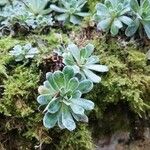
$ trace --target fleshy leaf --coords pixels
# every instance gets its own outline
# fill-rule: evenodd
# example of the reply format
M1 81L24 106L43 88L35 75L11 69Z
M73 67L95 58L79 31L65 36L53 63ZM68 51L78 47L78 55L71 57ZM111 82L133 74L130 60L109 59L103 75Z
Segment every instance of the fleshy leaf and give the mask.
M86 80L81 81L79 85L78 90L82 93L87 93L92 90L93 86L93 84L90 80L84 79Z
M62 115L62 122L65 127L70 131L73 131L76 127L75 123L70 112L68 108L64 106L63 108Z
M45 127L49 129L54 127L57 121L57 116L56 115L58 114L54 114L46 113L43 119L43 123Z

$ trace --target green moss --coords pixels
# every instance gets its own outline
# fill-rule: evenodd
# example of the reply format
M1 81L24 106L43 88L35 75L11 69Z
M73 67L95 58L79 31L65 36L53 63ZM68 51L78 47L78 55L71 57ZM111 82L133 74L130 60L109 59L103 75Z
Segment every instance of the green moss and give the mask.
M150 81L148 74L150 70L149 65L148 67L146 63L146 59L145 55L140 49L133 45L131 46L124 46L124 44L116 40L118 39L112 39L106 42L106 41L101 39L96 40L94 41L96 46L96 52L94 53L101 54L100 59L102 63L107 64L110 70L109 71L106 76L103 76L103 78L102 83L97 86L97 90L95 87L96 94L100 97L101 97L101 100L97 100L95 101L102 101L106 103L116 103L121 101L126 102L128 102L130 109L139 114L145 112L145 111L150 109L148 105L148 100L146 97L148 89L150 89L149 83ZM94 99L95 97L95 91L94 93ZM105 45L104 42L105 42L107 43ZM92 96L89 97L92 99Z
M37 88L37 84L39 80L39 75L34 71L30 68L17 67L13 72L13 75L8 77L9 78L4 81L4 89L3 97L1 101L0 107L1 107L0 111L4 113L6 115L10 115L14 116L19 115L23 117L28 115L34 111L32 108L34 105L36 97L33 97L36 95L33 95L32 91L33 91ZM33 102L31 103L30 101L32 100Z
M90 132L85 125L81 125L79 126L78 126L77 130L73 132L72 133L67 131L68 132L65 132L63 136L61 136L60 142L58 147L56 148L59 150L81 150L79 149L84 150L94 150L94 147Z
M103 2L103 0L88 0L88 7L92 13L96 11L95 8L96 4L100 2Z

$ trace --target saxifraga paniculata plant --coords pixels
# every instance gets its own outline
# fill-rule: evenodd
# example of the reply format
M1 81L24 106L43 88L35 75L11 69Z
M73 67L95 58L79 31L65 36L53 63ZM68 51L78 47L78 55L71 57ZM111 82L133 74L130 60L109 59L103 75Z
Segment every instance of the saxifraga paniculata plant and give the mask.
M144 30L148 38L150 39L150 0L140 0L139 4L137 0L131 0L130 3L131 8L133 17L134 17L134 22L132 22L132 24L128 26L128 28L126 30L126 34L127 36L131 36L135 34L138 30L139 32L139 33L142 37L142 32L144 27Z
M81 74L83 79L89 78L88 79L95 83L99 83L101 81L101 77L100 77L94 73L95 71L98 72L106 72L108 71L108 67L106 65L102 65L98 64L99 62L99 57L95 55L92 55L92 54L94 51L94 45L90 44L89 44L84 47L80 48L79 49L77 45L73 44L69 44L67 48L66 52L64 52L63 56L64 60L63 60L65 65L72 67L77 74Z
M67 66L65 67L64 67L63 71L56 71L53 73L50 72L46 74L46 80L43 84L43 85L39 87L39 91L40 97L39 95L37 99L38 103L42 106L46 106L43 112L45 113L43 120L43 123L46 128L52 128L57 124L61 129L65 129L66 128L71 131L75 129L76 127L75 120L77 121L88 122L88 118L85 114L85 110L91 110L94 108L94 104L92 101L81 98L82 94L88 93L93 87L93 83L89 80L87 79L80 81L79 80L75 75L75 73L72 67Z
M94 14L94 18L97 23L97 28L105 32L109 32L110 31L112 36L113 36L117 35L120 29L123 28L123 24L126 24L128 27L133 21L128 15L128 14L130 11L130 5L129 0L105 0L104 3L98 3L96 6L96 11L97 11L95 15Z
M32 44L30 43L28 43L23 46L19 45L19 44L14 47L13 50L10 51L10 55L14 57L16 62L17 62L29 59L33 59L39 52L39 51L36 47L32 47Z
M82 12L82 9L87 2L86 0L61 0L60 2L60 6L57 6L53 4L50 7L51 9L58 13L60 13L60 15L57 15L56 18L58 21L66 22L70 22L74 24L80 24L81 22L82 17L85 17L89 15L90 14L86 12Z

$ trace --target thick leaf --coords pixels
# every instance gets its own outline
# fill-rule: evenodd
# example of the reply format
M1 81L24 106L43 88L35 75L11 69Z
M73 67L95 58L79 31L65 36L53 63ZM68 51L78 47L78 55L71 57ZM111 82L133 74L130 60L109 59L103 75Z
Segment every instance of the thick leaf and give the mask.
M82 93L78 90L76 91L74 91L73 95L72 93L72 98L75 99L77 99L81 97Z
M111 26L111 31L110 31L113 36L117 35L119 31L119 28L115 25L114 21Z
M65 79L64 74L60 71L55 71L53 75L54 82L56 83L58 88L60 89L65 86Z
M62 14L57 16L56 15L56 19L59 21L64 21L70 16L67 14Z
M67 88L72 91L76 90L78 88L79 84L79 82L77 78L75 77L71 79L70 80L68 84L68 87Z
M79 105L85 109L86 110L90 110L94 109L94 103L92 101L81 98L79 99L74 99L73 98L72 103Z
M78 47L76 46L78 45L73 44L69 44L68 47L68 49L77 62L80 60L80 51Z
M57 7L57 6L52 4L50 7L51 9L55 11L60 13L64 13L68 11L67 10L63 8Z
M44 86L50 90L51 95L55 94L56 92L52 87L49 81L45 81L43 84Z
M69 109L68 108L64 106L62 112L62 122L65 127L70 131L73 131L76 127L76 125L73 119Z
M38 90L39 94L50 94L51 92L49 89L43 86L39 86Z
M58 125L61 129L65 129L65 127L62 122L62 113L61 111L57 117L58 117Z
M71 68L73 67L65 66L63 70L63 71L65 78L67 84L69 80L73 77L74 77L74 70Z
M81 19L79 17L72 15L70 17L70 22L74 24L74 25L79 24L81 23Z
M86 68L88 68L88 69L100 72L108 72L108 70L109 70L107 66L103 65L99 65L95 64L96 65L87 65Z
M100 30L107 31L110 25L111 21L111 20L112 19L108 18L104 20L103 20L98 23L97 28Z
M147 35L150 40L150 22L146 24L144 24L144 28Z
M49 95L41 95L37 97L37 100L40 105L45 105L49 103L49 101L53 98Z
M48 111L49 113L53 113L53 114L57 112L60 108L61 107L61 103L60 103L59 99L54 99L56 100L51 101L48 107Z
M73 117L78 121L85 122L87 123L88 121L88 117L84 114L81 115L77 114L76 114L72 112Z
M120 28L124 27L123 26L122 22L118 19L115 19L114 22L114 26L115 26L120 29Z
M87 57L87 61L85 65L94 64L99 62L99 57L94 55L92 56L88 58Z
M75 65L73 65L72 68L73 69L75 74L79 73L80 71L80 70L79 66Z
M79 105L73 103L72 102L70 106L72 110L75 114L78 114L83 115L84 113L84 108Z
M89 16L90 14L90 13L78 12L79 13L75 13L75 15L83 17Z
M69 53L64 53L63 56L64 60L63 61L64 64L69 65L74 65L75 63L73 58L71 54Z
M43 123L45 127L49 129L54 127L57 121L57 114L51 114L47 112L44 117L43 119Z
M122 17L117 18L125 24L129 26L130 25L133 23L133 20L130 18L126 16L120 16Z
M87 69L85 69L83 70L88 79L89 79L95 83L99 83L101 80L102 79L91 71Z
M84 79L86 80L81 81L79 85L78 90L82 93L87 93L92 90L93 86L93 84L90 80Z
M137 24L133 24L129 26L128 26L125 32L126 36L130 37L130 36L134 35L137 31L139 26L135 25Z
M85 49L86 47L86 58L90 57L94 51L94 45L89 43L90 44L86 45Z
M137 0L130 0L130 4L132 9L136 12L138 12L140 9L139 5Z
M46 79L48 80L51 86L54 90L58 91L59 89L53 78L53 74L50 72L49 71L46 75Z
M96 6L97 12L98 10L98 15L104 15L108 14L109 10L104 4L100 3L99 2Z

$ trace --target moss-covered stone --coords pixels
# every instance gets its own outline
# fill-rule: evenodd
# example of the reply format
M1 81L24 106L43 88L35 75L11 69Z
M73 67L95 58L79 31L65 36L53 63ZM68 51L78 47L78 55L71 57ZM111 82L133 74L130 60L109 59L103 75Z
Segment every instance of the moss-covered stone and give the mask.
M81 45L88 42L95 44L95 54L100 56L101 64L106 64L109 68L109 73L101 74L102 78L102 83L95 85L93 91L86 96L89 99L93 100L96 105L94 111L89 114L90 118L89 122L90 126L80 125L77 130L71 133L65 130L61 131L57 127L51 130L46 130L43 126L42 121L43 115L38 109L38 105L36 101L37 93L37 89L40 84L40 71L39 63L41 63L43 56L51 53L51 51L63 42L65 44L69 42L69 38L63 34L60 38L60 34L54 33L53 31L47 35L34 35L19 39L7 38L0 39L0 74L1 72L0 81L0 113L1 117L0 122L0 136L6 132L0 143L3 143L3 139L10 137L15 141L14 144L19 150L29 149L33 149L34 146L45 149L49 148L54 149L78 150L79 149L88 150L94 149L94 146L92 136L97 137L102 134L108 134L116 131L117 130L131 130L131 123L135 116L144 114L148 113L150 104L149 100L150 94L150 79L149 75L150 71L150 67L146 62L145 52L147 48L139 47L135 41L131 41L127 42L119 38L109 38L98 34L95 31L88 40L86 37L79 39L78 37L83 33L74 33L77 40L75 41ZM9 50L16 44L23 44L28 42L31 42L39 47L41 53L39 57L27 64L20 63L16 63L9 54ZM6 144L0 144L0 147L6 147L10 144L4 143ZM130 117L131 113L133 117Z

